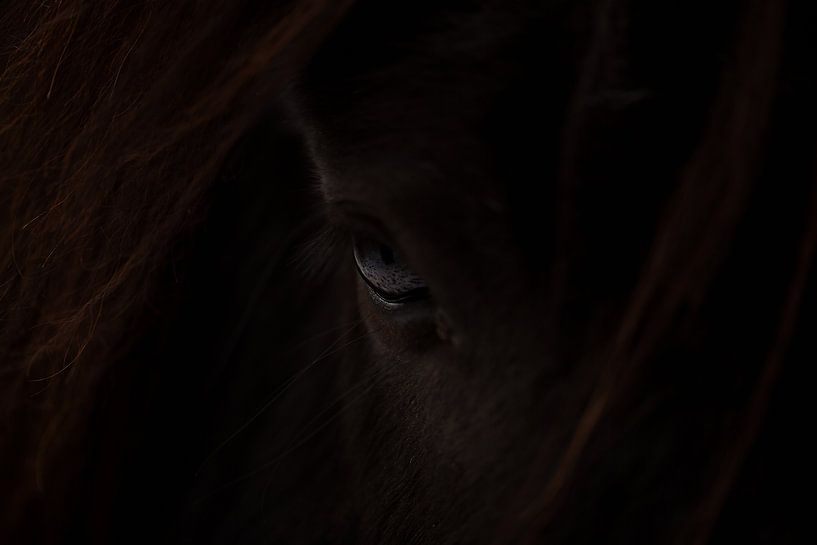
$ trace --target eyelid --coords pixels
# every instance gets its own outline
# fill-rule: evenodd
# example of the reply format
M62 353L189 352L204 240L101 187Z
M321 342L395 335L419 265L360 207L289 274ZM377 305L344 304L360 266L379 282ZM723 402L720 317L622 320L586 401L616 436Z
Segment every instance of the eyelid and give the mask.
M386 227L377 217L374 211L356 200L326 200L327 208L327 214L331 222L351 235L364 235L399 249L399 244L396 243L396 238L391 230Z
M415 286L399 294L393 294L388 291L371 280L364 272L361 264L364 259L358 252L359 245L356 240L353 244L353 253L356 264L356 268L359 276L368 287L371 293L381 302L396 306L428 297L429 293L429 289L423 280L409 269L409 272L414 275L419 282L415 282Z
M378 303L391 310L401 308L406 304L424 300L428 297L430 293L428 287L417 288L411 292L404 295L399 298L392 299L385 296L362 275L358 269L358 274L366 286L371 295L375 298Z
M327 208L327 214L331 222L348 236L353 252L357 252L355 240L369 239L392 248L405 262L405 255L392 233L371 209L358 201L333 199L325 201ZM377 303L390 310L402 308L407 304L427 299L431 293L428 286L419 287L397 298L392 297L371 282L360 269L358 256L354 255L355 262L354 266L370 294ZM405 264L411 269L410 264Z

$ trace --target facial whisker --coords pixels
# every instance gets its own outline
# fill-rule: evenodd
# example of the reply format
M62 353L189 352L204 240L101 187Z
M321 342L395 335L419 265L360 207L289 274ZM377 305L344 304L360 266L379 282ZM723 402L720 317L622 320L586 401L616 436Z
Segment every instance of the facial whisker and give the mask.
M209 453L199 466L195 474L197 476L213 457L231 442L269 409L277 401L302 377L310 370L333 355L351 344L360 340L366 336L357 337L338 347L343 338L359 326L359 320L353 323L351 327L341 335L315 359L306 366L297 372L282 385L278 389L269 400L264 403L255 413Z

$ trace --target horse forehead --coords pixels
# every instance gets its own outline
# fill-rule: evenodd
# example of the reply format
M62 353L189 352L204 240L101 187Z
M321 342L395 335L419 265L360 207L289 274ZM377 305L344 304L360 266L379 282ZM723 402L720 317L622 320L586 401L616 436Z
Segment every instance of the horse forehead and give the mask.
M498 212L502 207L505 180L492 175L494 158L488 118L501 81L472 69L431 65L426 71L423 64L408 63L381 73L372 74L334 92L330 108L313 117L313 156L317 158L324 193L333 200L363 200L388 208L423 204L422 208L457 203L460 208ZM521 135L507 134L506 139L510 141Z
M506 187L515 181L506 175L497 175L495 166L497 139L503 147L528 136L508 130L499 137L491 117L499 101L530 67L509 52L508 43L530 32L532 28L506 9L492 8L474 12L441 31L376 45L368 44L365 34L344 38L353 45L329 42L324 55L307 72L304 88L309 95L303 108L310 123L313 154L318 164L322 190L330 200L352 200L373 206L379 214L399 222L439 226L477 233L507 214Z
M454 206L461 212L477 213L481 210L498 212L502 210L502 181L491 178L484 144L476 138L462 138L470 141L457 143L449 139L437 139L431 134L419 132L415 136L399 132L390 134L384 129L385 134L375 142L356 143L344 142L333 146L331 152L317 154L321 174L320 179L324 195L331 201L350 201L366 204L379 209L382 213L399 215L401 210L412 209L419 211L439 212L439 208L449 209Z

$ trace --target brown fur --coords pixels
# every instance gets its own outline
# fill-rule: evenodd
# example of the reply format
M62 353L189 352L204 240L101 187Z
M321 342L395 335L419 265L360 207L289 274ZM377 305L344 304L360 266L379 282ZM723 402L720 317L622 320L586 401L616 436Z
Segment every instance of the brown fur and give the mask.
M796 392L814 343L806 325L813 316L814 252L817 236L813 75L807 63L814 41L809 9L801 2L761 0L709 9L703 2L665 13L639 2L416 4L393 23L373 2L206 2L138 3L67 0L52 3L6 2L0 21L0 382L0 542L107 541L135 524L130 509L178 472L190 471L168 486L168 508L142 530L206 540L313 542L453 542L621 541L727 542L743 533L740 515L756 509L772 539L798 541L789 512L738 497L747 490L790 492L774 475L787 456L774 448L802 418L787 392ZM452 352L418 351L430 331L397 324L359 298L332 241L321 279L289 270L293 249L329 223L322 210L348 193L386 211L417 270L452 288L437 297L454 311L445 346L465 338ZM367 339L331 356L336 366L286 397L265 426L286 431L272 440L260 431L220 448L268 387L322 352L317 340L295 349L296 340L350 324ZM702 40L718 57L699 71L682 60L709 61L693 44L663 65L646 50L661 43L661 25L681 37L687 16L693 41L698 18L715 18ZM194 429L210 435L172 459L163 471L129 469L144 454L161 459L162 443L172 445L172 429L199 416ZM314 412L363 383L372 388L310 443ZM256 450L296 444L305 435L306 453L279 477ZM219 493L239 489L255 469L271 471L260 501ZM666 154L637 129L655 128L653 115L670 120ZM262 242L281 251L265 276L253 258ZM263 349L265 331L295 316L302 320ZM555 80L544 86L532 76L544 56ZM217 315L234 302L246 320L228 323ZM535 199L529 187L534 173L546 173L542 199ZM232 262L213 264L211 252L230 252L246 241ZM253 181L233 203L231 177ZM226 287L248 279L273 293ZM265 498L274 485L290 494L291 502ZM281 369L253 367L269 352ZM325 203L306 190L318 175ZM563 52L535 48L548 35ZM406 177L381 184L391 170L397 164ZM204 459L209 466L198 481L189 475ZM656 155L643 157L626 146L631 141ZM235 224L245 214L264 228ZM473 274L454 283L465 262ZM267 206L252 217L254 197ZM508 109L491 118L495 102ZM500 139L496 126L517 138Z

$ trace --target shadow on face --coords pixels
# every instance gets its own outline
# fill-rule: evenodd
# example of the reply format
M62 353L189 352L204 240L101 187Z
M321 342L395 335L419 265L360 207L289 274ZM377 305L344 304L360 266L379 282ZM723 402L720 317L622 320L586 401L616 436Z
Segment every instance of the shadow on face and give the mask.
M340 381L348 388L377 375L366 397L344 415L346 453L353 468L350 492L366 540L412 534L437 543L493 537L508 523L507 504L522 512L538 493L524 486L557 468L593 390L607 344L617 332L655 232L658 214L706 122L706 109L716 90L718 38L699 50L676 45L690 16L683 10L653 8L605 34L599 31L597 13L580 4L475 3L457 7L426 6L397 21L384 6L365 2L358 5L305 71L290 100L316 171L327 222L344 242L338 266L357 270L334 287L350 299L347 320L359 319L366 340L345 352ZM644 458L658 459L673 440L642 428L595 469L595 483L624 492ZM577 504L591 512L609 507L610 499L579 496ZM701 34L729 28L716 18L696 23ZM621 497L621 504L635 504L639 483ZM668 496L688 494L671 484Z
M269 116L236 147L224 170L192 270L208 270L190 290L173 353L202 362L204 393L189 410L190 418L157 416L155 436L168 439L191 420L199 423L185 434L195 443L168 469L195 466L182 534L199 543L528 543L541 537L564 543L684 543L680 528L699 526L693 516L722 472L717 457L735 411L752 398L754 383L779 304L778 290L753 300L768 321L748 319L745 293L757 285L786 285L788 269L767 276L750 267L760 224L750 218L744 244L730 250L732 208L749 201L765 204L776 191L743 192L742 171L751 158L743 135L763 130L730 110L750 71L734 66L738 17L732 4L714 10L705 3L634 2L420 2L395 13L393 3L359 1L274 105ZM768 244L769 259L791 262L794 244ZM186 375L166 382L168 405L188 379ZM231 287L221 298L196 299L215 284ZM782 222L775 226L778 241L803 227ZM801 201L804 185L779 199ZM770 216L786 217L782 204Z

